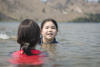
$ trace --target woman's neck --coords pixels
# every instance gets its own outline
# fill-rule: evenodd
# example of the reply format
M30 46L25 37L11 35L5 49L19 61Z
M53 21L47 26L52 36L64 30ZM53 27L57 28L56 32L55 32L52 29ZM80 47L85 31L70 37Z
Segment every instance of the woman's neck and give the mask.
M44 38L42 39L43 43L47 43L47 44L52 42L53 40L54 39L49 40Z

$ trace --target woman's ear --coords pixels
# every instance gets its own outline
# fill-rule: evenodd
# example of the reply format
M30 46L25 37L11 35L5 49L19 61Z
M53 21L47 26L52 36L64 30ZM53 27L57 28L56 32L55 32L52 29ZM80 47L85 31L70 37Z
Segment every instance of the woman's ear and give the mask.
M42 34L42 29L40 29L40 34Z
M58 33L58 30L57 31Z

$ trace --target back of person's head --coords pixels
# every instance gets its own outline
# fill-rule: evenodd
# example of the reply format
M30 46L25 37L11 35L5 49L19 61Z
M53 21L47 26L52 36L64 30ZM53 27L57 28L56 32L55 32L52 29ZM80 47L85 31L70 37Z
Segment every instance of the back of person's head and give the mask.
M35 47L38 42L40 38L40 29L37 23L34 21L30 19L24 19L26 20L22 21L20 25L19 24L18 33L17 41L20 45L20 47L24 52L25 54L30 55L34 55L31 53L31 49L35 49Z
M49 21L51 21L56 27L57 32L58 30L58 25L56 21L57 20L55 20L51 18L47 18L49 19L45 19L42 23L41 26L41 30L42 30L45 23Z

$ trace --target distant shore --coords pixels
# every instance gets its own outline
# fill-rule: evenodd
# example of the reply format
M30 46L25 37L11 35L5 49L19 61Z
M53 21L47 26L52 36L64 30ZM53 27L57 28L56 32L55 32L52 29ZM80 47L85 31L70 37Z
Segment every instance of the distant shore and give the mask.
M64 21L63 20L61 21L56 21L59 22L87 22L85 23L89 22L87 23L91 22L89 23L93 22L97 23L100 22L100 14L86 14L86 16L85 17L81 17L74 19L70 20L72 21L66 21L68 20ZM19 20L8 18L3 17L5 18L2 17L2 19L0 16L0 22L19 22L23 20L23 19ZM43 22L41 21L35 20L35 21L39 22Z

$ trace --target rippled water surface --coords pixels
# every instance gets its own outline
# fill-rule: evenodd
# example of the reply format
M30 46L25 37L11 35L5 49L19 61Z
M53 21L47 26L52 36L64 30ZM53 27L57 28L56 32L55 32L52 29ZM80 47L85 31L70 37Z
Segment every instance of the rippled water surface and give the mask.
M42 67L100 67L100 23L58 23L59 27L59 31L56 38L57 38L57 41L59 41L59 45L58 43L54 50L51 51L52 57L49 61L45 63ZM0 22L0 67L10 67L8 62L7 61L8 57L9 58L10 53L14 51L19 50L19 44L16 43L16 36L17 30L19 23L17 22Z

